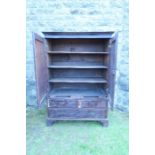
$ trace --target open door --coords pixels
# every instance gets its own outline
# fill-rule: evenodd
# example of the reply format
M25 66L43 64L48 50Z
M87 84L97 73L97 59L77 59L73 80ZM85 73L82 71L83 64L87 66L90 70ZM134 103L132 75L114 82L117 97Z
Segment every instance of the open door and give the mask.
M46 96L48 89L48 75L47 68L46 53L44 47L44 39L38 35L34 33L33 34L33 40L34 52L35 68L36 85L37 101L38 106L40 107L42 103L46 97Z
M110 70L109 71L109 103L112 111L113 109L114 103L115 89L116 73L116 63L117 57L116 59L117 55L117 35L116 33L112 39L110 39L109 44L110 61L109 66Z

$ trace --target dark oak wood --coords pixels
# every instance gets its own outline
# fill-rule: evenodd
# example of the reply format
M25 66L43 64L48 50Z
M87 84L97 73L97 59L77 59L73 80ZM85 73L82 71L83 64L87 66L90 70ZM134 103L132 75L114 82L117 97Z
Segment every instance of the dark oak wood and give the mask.
M60 118L60 119L63 118L67 118L74 119L79 118L77 119L81 118L83 119L86 118L101 118L99 119L106 118L107 116L107 110L106 110L102 108L48 108L48 117L57 118L57 119Z
M113 37L114 32L43 32L43 33L47 39L50 38L66 38L64 39L71 38L76 38L74 39L81 38L85 38L83 39L90 38L95 38L95 39L97 38L108 39Z
M93 54L94 55L99 54L100 55L105 54L109 54L109 52L103 52L105 51L101 52L96 52L90 51L92 52L86 51L48 51L49 54L83 54L81 55L89 54Z
M110 54L109 69L109 79L108 77L109 83L108 81L109 85L109 101L111 108L112 111L113 109L114 102L115 90L115 86L116 70L116 65L117 55L116 50L117 52L116 48L117 50L117 33L115 33L114 36L115 37L110 40L109 41L109 48Z
M116 63L117 37L117 32L44 32L45 40L37 35L35 35L34 49L38 55L35 54L36 64L41 67L36 68L37 82L38 89L37 94L39 97L38 101L40 102L43 96L47 96L47 117L46 122L47 126L53 125L55 121L64 120L82 120L99 121L104 127L108 126L108 104L110 104L112 110L113 109L115 85ZM47 59L43 56L45 55Z
M52 98L57 97L55 98L62 97L70 97L83 98L87 97L88 99L88 97L92 100L93 98L91 97L106 98L108 97L106 97L106 93L103 89L99 88L95 87L97 88L91 87L93 88L86 88L88 89L84 88L87 87L88 86L83 87L83 88L79 87L77 88L73 88L72 86L69 88L54 88L49 94L49 98Z
M90 77L84 78L79 78L75 77L77 78L73 77L75 78L53 78L49 80L49 82L54 83L107 83L107 81L102 78L88 78Z
M85 52L109 52L107 51L106 51L107 43L108 45L108 40L102 39L88 39L90 38L81 39L75 38L77 39L68 39L61 38L57 39L49 39L48 43L53 45L48 47L50 47L49 51L65 51L69 52L68 51L72 52L72 53L81 51L82 54L83 50Z
M80 69L82 68L77 69L71 68L68 69L64 68L63 69L59 68L60 69L49 69L50 74L50 78L48 79L59 78L84 78L82 79L87 78L85 79L94 78L104 79L107 77L105 76L107 71L106 69L99 69L95 68L94 70L94 68L90 69L82 69L84 68Z
M62 54L64 55L60 54L61 55L56 54L58 55L49 55L50 60L49 65L58 64L65 65L69 63L69 64L76 65L76 64L80 65L80 64L84 66L87 65L106 65L104 66L108 65L108 55L101 55L93 54L95 55L89 54L80 55L78 54Z
M71 118L55 118L47 117L46 120L46 124L47 126L51 126L55 123L57 122L55 121L96 121L100 122L103 127L108 127L108 123L109 125L108 120L109 119L105 119L101 118L103 119L97 118L98 119L92 118L75 118L77 119Z
M53 98L48 100L48 107L55 108L90 108L88 107L95 108L102 108L107 109L107 100L104 98L99 97L101 98L90 97L92 98L87 97L83 98L66 98L64 97L63 101L62 98Z
M109 122L106 118L105 120L101 120L100 123L103 125L101 126L108 127L109 123Z
M45 54L46 54L44 50L44 42L43 38L38 35L34 33L33 36L33 44L34 50L35 66L35 72L36 84L37 100L38 106L40 106L44 100L46 96L48 87L48 80L46 58Z
M102 66L96 65L88 65L90 66L86 65L84 66L80 64L77 65L73 64L73 65L69 63L67 64L69 65L60 65L62 64L58 65L60 64L55 65L51 65L47 67L50 68L57 68L55 69L63 68L67 68L80 69L107 69L107 66L100 65Z
M46 125L49 126L53 125L56 121L57 120L52 120L48 118L46 118Z

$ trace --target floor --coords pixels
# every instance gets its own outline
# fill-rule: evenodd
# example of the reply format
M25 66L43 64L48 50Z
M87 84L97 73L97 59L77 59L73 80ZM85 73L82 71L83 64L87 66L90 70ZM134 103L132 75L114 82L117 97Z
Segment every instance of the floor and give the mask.
M73 122L75 121L69 122L68 121L62 122L56 122L52 127L47 127L45 123L46 113L46 107L39 110L32 108L27 108L27 155L128 155L128 114L115 110L113 112L109 111L109 127L103 127L97 122Z

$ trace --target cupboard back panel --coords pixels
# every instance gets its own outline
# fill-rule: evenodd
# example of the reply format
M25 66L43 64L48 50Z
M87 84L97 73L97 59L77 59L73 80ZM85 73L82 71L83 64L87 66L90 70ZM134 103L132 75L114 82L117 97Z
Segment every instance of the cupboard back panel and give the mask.
M100 55L94 54L96 55L83 54L82 56L79 54L69 54L53 55L49 54L50 62L49 60L49 65L52 64L61 64L63 65L68 64L79 65L77 64L82 65L107 65L108 63L108 56L106 55L102 56L104 55Z
M82 77L80 78L87 77L101 77L106 78L106 74L105 74L107 71L103 69L75 69L77 70L73 69L51 69L53 70L49 70L50 74L50 80L51 78L66 77L79 77L77 78Z
M54 84L50 84L50 88L52 88L49 90L58 89L100 89L105 90L106 88L106 84L94 84L80 83L52 83Z
M67 83L60 83L62 84L58 83L53 83L55 84L50 84L50 90L57 89L100 89L105 90L106 88L106 84L94 84L80 83L71 83L65 84Z
M105 51L107 50L108 40L109 39L49 39L48 44L49 42L49 50L54 51L82 51L80 52L85 51L94 52Z

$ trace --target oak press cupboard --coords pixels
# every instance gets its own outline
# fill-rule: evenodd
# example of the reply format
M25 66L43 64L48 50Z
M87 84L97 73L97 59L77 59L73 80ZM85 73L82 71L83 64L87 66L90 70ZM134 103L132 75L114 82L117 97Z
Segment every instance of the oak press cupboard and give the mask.
M35 33L33 33L34 56L35 58L35 70L37 97L38 106L41 106L42 102L46 99L47 103L47 117L46 119L47 125L52 125L55 121L62 120L72 120L99 121L104 126L108 126L108 109L109 105L113 110L115 80L116 64L117 36L117 32L42 32L42 37Z

